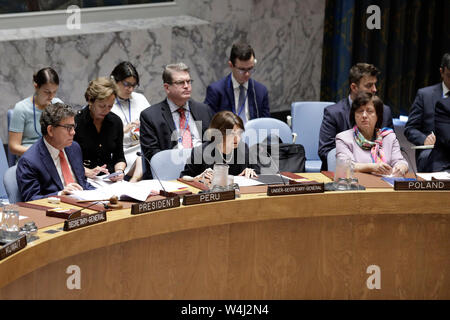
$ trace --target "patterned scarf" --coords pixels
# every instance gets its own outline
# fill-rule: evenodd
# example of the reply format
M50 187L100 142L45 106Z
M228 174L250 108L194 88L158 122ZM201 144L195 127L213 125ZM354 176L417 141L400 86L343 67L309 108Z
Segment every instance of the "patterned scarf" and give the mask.
M373 163L386 162L385 156L384 152L382 148L383 142L383 138L389 134L394 132L391 128L384 127L386 128L378 129L376 130L375 141L371 141L366 139L358 129L356 125L353 127L355 142L364 150L370 150Z

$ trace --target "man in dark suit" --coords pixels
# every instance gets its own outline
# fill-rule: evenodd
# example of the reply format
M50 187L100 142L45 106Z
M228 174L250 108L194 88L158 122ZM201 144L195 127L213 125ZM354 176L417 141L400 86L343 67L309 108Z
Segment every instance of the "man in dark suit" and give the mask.
M40 139L27 150L19 160L17 166L16 175L18 186L24 201L35 200L54 195L70 194L73 190L96 189L88 183L86 179L81 148L73 139L75 132L75 124L74 119L75 113L70 106L60 103L56 103L46 107L42 114L40 119L41 131L44 136Z
M377 77L380 72L375 66L365 63L358 63L351 68L349 74L350 91L349 96L341 100L337 103L329 106L324 109L324 113L319 135L319 146L318 153L322 163L321 170L327 170L327 156L330 150L336 147L335 142L336 135L341 132L351 128L349 117L352 102L359 92L367 92L375 95L377 91L376 87ZM387 127L394 128L393 123L391 110L389 106L384 105L382 127Z
M450 53L445 53L441 61L440 71L442 82L431 86L419 89L413 104L411 108L408 120L405 126L405 136L410 142L416 145L434 145L436 141L436 138L434 130L435 120L435 105L438 100L449 95L450 93ZM416 150L416 160L417 170L420 172L424 172L432 149L427 149L425 150Z
M430 172L437 172L446 170L450 170L450 97L448 97L439 99L435 106L435 112L434 116L435 122L436 140L433 148L428 159L425 171Z
M166 99L159 103L149 107L140 113L140 137L141 149L146 158L150 160L159 151L176 148L191 148L202 144L203 135L209 125L212 115L212 111L207 105L195 101L191 99L192 80L189 73L189 68L183 63L166 65L163 74L163 85L167 95ZM142 179L152 179L151 171L146 164Z
M231 70L230 74L224 78L211 84L208 86L204 103L208 104L216 113L223 110L231 111L237 115L243 120L244 124L249 120L264 117L270 117L269 101L267 88L262 84L250 78L255 69L256 60L254 51L250 45L242 43L235 43L232 47L228 64Z

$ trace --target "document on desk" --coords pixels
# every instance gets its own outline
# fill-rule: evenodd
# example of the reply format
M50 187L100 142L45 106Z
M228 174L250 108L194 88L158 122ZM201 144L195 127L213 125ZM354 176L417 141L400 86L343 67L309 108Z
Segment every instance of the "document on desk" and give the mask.
M260 185L264 184L260 182L253 179L247 178L244 176L234 176L234 183L236 183L240 186L239 187L253 186L258 185Z
M134 199L140 201L145 201L152 192L159 193L161 186L157 180L144 180L134 183L126 182L128 181L120 181L102 186L94 190L84 190L72 192L71 196L81 200L97 200L108 199L113 196L118 196L120 200ZM161 181L166 191L173 192L186 187L184 184L170 181Z
M425 180L430 181L434 178L440 180L450 180L450 173L445 171L441 172L425 173L417 173L417 175Z

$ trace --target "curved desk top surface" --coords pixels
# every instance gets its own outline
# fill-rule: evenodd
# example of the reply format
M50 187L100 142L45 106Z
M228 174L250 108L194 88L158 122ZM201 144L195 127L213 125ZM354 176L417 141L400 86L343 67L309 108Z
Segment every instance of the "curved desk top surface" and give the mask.
M420 192L402 191L394 191L390 189L371 189L364 191L336 192L269 197L264 194L253 194L243 195L235 200L185 206L131 216L129 208L106 213L108 221L68 232L60 231L53 234L44 233L50 229L61 229L64 223L40 229L38 233L39 239L28 244L26 248L0 262L0 288L41 267L68 257L92 250L132 240L181 231L221 225L270 220L357 215L414 214L418 215L435 214L450 215L450 199L448 191L424 191ZM324 183L330 180L320 174L301 174ZM43 199L34 202L44 204Z

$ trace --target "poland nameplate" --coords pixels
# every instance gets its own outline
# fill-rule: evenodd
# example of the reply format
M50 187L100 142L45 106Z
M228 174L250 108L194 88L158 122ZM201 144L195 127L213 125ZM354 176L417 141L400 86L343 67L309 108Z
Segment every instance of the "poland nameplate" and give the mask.
M417 191L432 190L437 191L450 190L450 181L446 180L434 180L430 181L394 181L394 190L404 190Z

